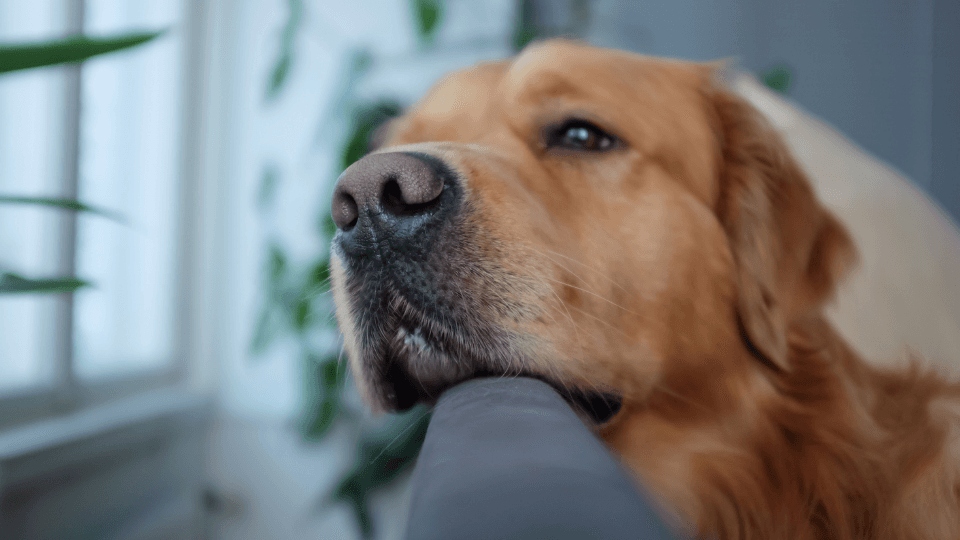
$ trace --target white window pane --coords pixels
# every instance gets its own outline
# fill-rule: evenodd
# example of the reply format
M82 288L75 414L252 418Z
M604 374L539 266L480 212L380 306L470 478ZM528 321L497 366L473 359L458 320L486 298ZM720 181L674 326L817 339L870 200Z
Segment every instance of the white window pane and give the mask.
M180 2L168 1L87 0L86 32L95 36L136 30L170 28L166 35L137 49L93 60L83 66L80 159L80 193L83 200L115 210L126 216L131 224L121 225L91 216L82 216L78 225L77 272L94 280L98 288L77 293L75 308L75 369L79 379L88 380L162 367L172 362L176 292L176 237L178 229L178 209L181 39L179 34Z
M57 196L62 192L62 160L64 107L64 77L62 68L46 68L0 75L0 195ZM58 297L43 295L0 295L0 394L29 390L50 382L54 357L53 335ZM51 277L57 273L62 213L56 210L29 206L1 204L0 209L0 271L14 272L33 277ZM32 42L62 37L66 26L62 0L36 0L28 2L0 2L0 43Z

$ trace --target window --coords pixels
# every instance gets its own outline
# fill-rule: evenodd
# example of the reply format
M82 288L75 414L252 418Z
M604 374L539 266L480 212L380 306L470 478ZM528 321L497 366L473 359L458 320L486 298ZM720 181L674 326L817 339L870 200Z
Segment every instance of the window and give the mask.
M164 35L136 48L94 58L81 65L51 67L0 75L0 194L73 198L123 216L122 222L92 213L74 213L34 206L0 205L0 270L41 277L76 275L94 284L68 295L0 295L0 423L7 423L177 380L182 372L180 321L183 259L179 241L184 220L183 148L186 51L190 49L183 19L192 2L107 0L26 0L0 3L0 43L42 41L79 33L103 37L135 31L167 29Z

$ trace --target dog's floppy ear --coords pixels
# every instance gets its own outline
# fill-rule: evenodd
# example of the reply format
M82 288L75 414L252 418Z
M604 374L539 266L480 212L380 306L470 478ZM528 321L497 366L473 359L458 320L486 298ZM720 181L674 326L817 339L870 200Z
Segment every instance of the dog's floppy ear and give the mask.
M787 335L789 325L794 318L822 305L833 293L837 283L856 262L856 251L844 226L820 204L808 180L779 135L759 112L745 101L725 90L712 87L709 96L715 115L720 150L718 216L727 234L737 266L738 288L738 314L746 338L759 357L780 369L789 370Z

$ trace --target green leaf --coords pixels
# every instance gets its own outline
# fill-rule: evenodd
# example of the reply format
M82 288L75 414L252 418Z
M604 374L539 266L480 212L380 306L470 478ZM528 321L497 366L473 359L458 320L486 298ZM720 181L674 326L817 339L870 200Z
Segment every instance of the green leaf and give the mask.
M412 0L415 22L418 35L422 43L427 43L432 42L438 29L442 14L443 6L440 0Z
M337 392L341 389L346 377L346 367L340 367L339 356L330 356L319 366L320 374L320 378L325 392L330 393Z
M790 69L785 66L776 66L761 73L761 77L764 84L768 87L782 94L788 94L792 81L792 75Z
M340 407L343 382L346 377L346 369L338 369L338 357L335 353L321 356L308 351L305 355L306 404L303 411L303 419L301 426L303 439L310 441L318 441L323 438L344 410Z
M350 74L351 78L357 77L367 72L372 66L374 61L372 53L364 48L355 51L352 56L350 62Z
M374 529L369 510L369 499L373 491L390 484L413 465L422 446L430 419L430 415L423 406L417 406L402 415L396 416L385 429L375 434L361 437L356 461L352 469L344 476L329 497L335 502L348 503L354 512L366 537L373 535Z
M321 290L321 291L329 289L330 269L330 263L328 258L324 258L315 264L309 274L307 288L313 291Z
M27 278L17 274L11 273L4 273L0 275L0 294L35 293L56 293L71 292L77 289L92 285L87 281L71 277L65 278L45 278L37 279Z
M292 52L282 52L279 56L271 72L270 81L268 86L267 95L267 99L273 99L277 97L285 82L292 63Z
M317 403L309 413L304 436L307 440L314 441L319 441L326 435L334 424L339 410L339 400L336 398L325 398Z
M293 318L294 329L299 332L303 332L309 324L312 310L309 298L305 297L299 297L294 305Z
M364 156L367 152L367 138L370 134L365 130L354 130L343 151L341 163L343 170Z
M294 46L296 35L302 21L303 9L303 0L288 0L289 13L281 35L279 52L271 72L266 94L267 100L275 99L282 89L288 77L293 62Z
M135 32L111 37L99 38L84 36L76 36L60 40L27 44L9 45L0 45L0 73L46 66L80 62L93 57L137 46L152 40L164 33L165 32Z
M353 512L360 529L361 534L364 539L369 539L374 537L374 526L372 516L370 510L370 506L366 489L354 479L346 479L337 490L337 502L341 502L348 503Z
M519 28L514 35L514 50L519 51L526 47L531 42L536 39L538 35L537 31L531 28Z
M400 114L402 108L399 103L391 100L382 100L375 103L359 106L353 113L351 131L341 155L341 172L365 155L370 149L370 141L375 130L387 120Z
M257 203L261 211L265 210L272 204L276 191L277 186L279 179L279 174L278 167L274 164L267 164L262 171L260 186Z
M287 263L286 256L278 244L272 243L270 249L268 267L268 274L271 285L275 290L280 290L281 282L286 272Z
M326 238L332 239L335 235L338 229L330 213L326 213L323 217L321 225L321 229L323 233Z
M256 321L251 341L250 350L256 356L266 350L280 332L281 322L275 307L272 302L266 301L262 307Z
M250 349L255 354L259 354L265 350L282 329L284 311L286 307L284 301L285 296L284 281L287 271L287 258L278 243L272 242L269 247L267 260L265 265L267 296L261 309L254 327Z
M42 197L8 196L0 195L0 203L13 204L39 205L53 207L72 211L93 213L120 223L126 223L126 219L121 215L112 211L99 208L71 199L65 199Z
M519 3L519 12L516 21L513 38L513 46L515 51L520 51L539 36L533 22L534 18L534 5L528 0L521 0Z

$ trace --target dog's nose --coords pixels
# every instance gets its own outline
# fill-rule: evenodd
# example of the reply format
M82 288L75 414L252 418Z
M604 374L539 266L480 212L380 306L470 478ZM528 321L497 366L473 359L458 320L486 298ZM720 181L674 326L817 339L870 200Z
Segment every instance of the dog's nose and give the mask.
M431 164L409 153L395 152L368 156L351 165L339 178L332 200L332 217L338 228L347 232L356 226L362 212L370 212L386 222L399 222L415 217L431 208L433 202L437 201L443 189L443 179Z
M443 161L427 154L400 152L369 155L351 165L341 176L334 191L332 203L332 217L340 231L336 239L344 254L363 260L376 251L383 254L388 251L409 258L415 253L426 254L442 233L443 224L458 206L459 191L452 172Z

